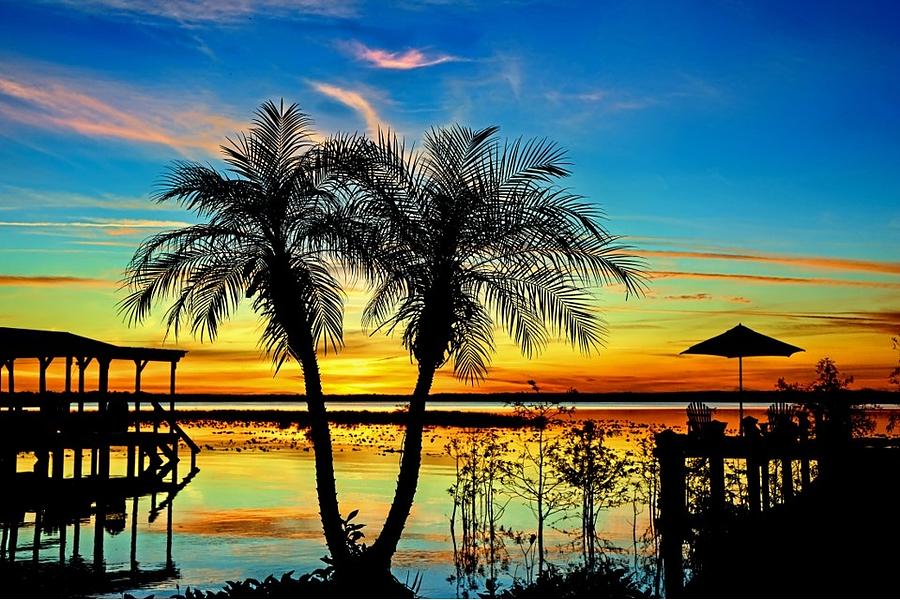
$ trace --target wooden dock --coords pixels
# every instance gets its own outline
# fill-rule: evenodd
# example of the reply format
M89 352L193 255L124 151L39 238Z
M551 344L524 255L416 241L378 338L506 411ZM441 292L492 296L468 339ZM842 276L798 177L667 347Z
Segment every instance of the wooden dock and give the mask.
M660 489L658 527L666 597L678 597L683 593L685 582L685 543L699 530L714 535L728 528L735 529L735 519L756 522L769 513L802 501L809 503L812 492L821 492L824 485L839 487L853 461L869 461L874 454L900 450L900 442L883 438L852 438L848 419L839 423L817 415L814 429L817 435L811 435L808 411L773 405L769 412L769 422L760 425L754 417L745 417L742 436L726 436L724 423L714 420L689 426L689 434L679 434L669 429L657 434L654 454L658 461Z
M104 555L104 531L122 531L126 526L126 503L131 502L131 567L126 574L132 581L170 577L176 572L172 558L172 506L175 497L197 473L196 457L200 449L177 422L175 411L175 368L185 351L117 346L62 332L0 328L0 490L0 520L3 526L0 563L9 569L21 561L20 528L33 527L31 562L38 568L44 530L57 531L60 567L81 556L81 522L93 516L92 578L112 591L123 573L107 573ZM165 511L167 522L167 543L164 569L140 570L137 555L138 508L143 498L149 498L148 517L152 523ZM141 374L151 360L170 362L170 393L166 401L141 392ZM109 392L109 366L116 360L134 363L135 384L133 393ZM32 393L15 390L15 362L24 359L37 359L40 371L38 389ZM65 388L56 394L47 389L47 371L57 358L64 366ZM85 370L95 360L98 366L97 391L86 391ZM124 454L124 469L113 469L112 455ZM73 366L77 366L77 389L73 384ZM184 457L189 460L189 468L178 468ZM25 515L34 513L34 519L29 525Z

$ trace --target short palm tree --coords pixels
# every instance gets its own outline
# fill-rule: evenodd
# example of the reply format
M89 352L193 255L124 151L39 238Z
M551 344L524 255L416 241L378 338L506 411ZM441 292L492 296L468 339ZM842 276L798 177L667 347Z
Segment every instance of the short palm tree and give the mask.
M374 293L364 312L364 325L401 333L403 343L418 363L418 377L409 408L407 430L395 496L381 533L369 551L372 562L388 569L413 503L421 459L423 415L436 370L451 361L455 376L472 384L484 379L494 350L494 327L505 329L527 358L535 355L553 338L564 338L586 355L602 347L605 327L597 313L591 287L611 283L621 284L627 294L643 293L642 264L599 224L601 214L595 206L554 183L569 173L564 152L548 141L501 142L494 127L478 131L456 126L429 131L424 140L424 152L409 151L394 134L382 134L368 148L368 168L356 175L365 195L360 208L382 230L376 262L381 275L374 283Z
M155 199L160 202L173 201L194 212L202 223L152 236L140 245L127 268L125 282L130 292L119 306L132 324L144 320L158 301L171 302L165 317L167 328L177 334L184 326L201 339L214 339L222 322L228 319L244 297L252 299L252 308L264 322L261 343L279 369L286 360L295 359L302 367L314 449L319 507L327 545L336 564L346 557L347 548L338 506L331 443L320 377L317 349L338 349L342 344L343 292L328 265L337 252L352 263L345 242L356 238L351 221L345 217L346 204L339 199L345 189L334 165L341 153L331 151L353 139L314 143L309 118L296 106L267 102L260 107L248 134L240 135L221 148L229 168L226 173L196 162L176 162L164 178Z

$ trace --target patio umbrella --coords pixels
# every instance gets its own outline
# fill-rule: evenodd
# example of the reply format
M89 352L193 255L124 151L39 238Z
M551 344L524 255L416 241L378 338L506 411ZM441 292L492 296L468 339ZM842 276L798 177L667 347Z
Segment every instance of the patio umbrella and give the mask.
M742 357L761 356L781 356L788 357L797 352L804 351L803 349L762 334L739 324L733 328L721 334L694 345L680 353L685 354L716 355L729 358L739 358L739 391L743 392L742 379ZM742 397L740 403L740 426L742 430L743 410Z

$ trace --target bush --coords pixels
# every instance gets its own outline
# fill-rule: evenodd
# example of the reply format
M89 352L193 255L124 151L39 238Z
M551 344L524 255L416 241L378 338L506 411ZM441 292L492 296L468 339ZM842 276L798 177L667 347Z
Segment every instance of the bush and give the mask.
M564 570L551 566L534 583L526 585L519 581L515 582L511 587L500 594L500 598L647 598L647 594L637 586L627 569L608 563L601 563L593 570L581 565Z

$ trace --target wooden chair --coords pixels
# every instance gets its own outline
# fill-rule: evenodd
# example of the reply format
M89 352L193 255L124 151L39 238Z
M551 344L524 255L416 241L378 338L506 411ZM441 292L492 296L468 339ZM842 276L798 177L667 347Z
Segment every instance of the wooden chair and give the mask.
M691 402L687 408L688 426L688 434L699 434L703 429L707 425L712 421L712 415L715 409L708 406L701 402Z
M767 413L769 427L767 428L771 432L789 430L794 424L793 419L797 412L796 407L792 404L781 401L773 404L768 408Z

